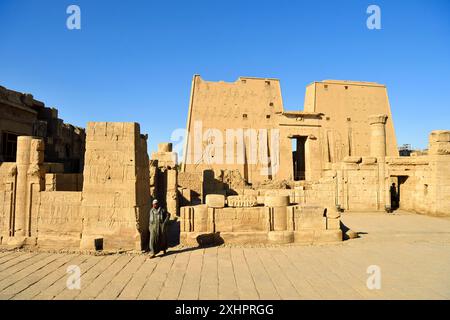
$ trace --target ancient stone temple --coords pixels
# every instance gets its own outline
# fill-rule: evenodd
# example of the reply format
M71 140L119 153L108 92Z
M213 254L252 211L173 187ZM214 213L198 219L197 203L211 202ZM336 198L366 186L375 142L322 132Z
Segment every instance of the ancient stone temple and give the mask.
M232 83L203 81L197 74L193 79L187 124L187 136L183 161L178 180L181 187L192 190L199 205L181 207L181 241L189 243L211 232L226 242L306 242L308 243L341 240L340 213L344 211L391 211L399 207L419 213L450 216L450 201L448 197L450 184L450 131L435 131L431 132L428 153L399 158L394 128L386 87L378 83L328 80L307 85L303 111L284 111L279 80L274 79L242 77Z
M16 162L17 136L34 136L42 138L46 146L45 151L45 157L48 164L52 163L51 170L56 173L67 172L78 173L82 172L85 147L85 134L84 129L64 123L58 116L58 109L45 107L44 103L35 99L32 95L10 90L0 86L0 162Z
M0 164L0 245L15 247L42 247L99 250L140 250L141 235L148 229L148 212L152 199L157 198L171 215L170 228L181 244L190 245L217 243L256 244L314 243L343 241L344 237L341 216L349 211L393 211L399 208L427 215L450 216L450 130L437 130L430 133L428 150L399 157L391 112L386 87L377 83L328 80L307 85L303 110L284 111L279 80L264 78L240 78L233 83L203 81L197 74L193 79L187 122L187 133L184 153L180 164L171 143L159 143L157 151L148 156L147 135L141 134L138 123L88 122L86 130L64 125L55 112L29 96L0 87L1 126L3 152Z
M384 148L387 156L398 156L396 140L386 87L377 83L328 80L307 85L303 111L284 111L279 80L274 79L256 78L240 78L233 83L203 81L197 74L193 79L187 125L188 136L183 167L184 172L200 172L205 169L239 170L242 176L248 183L255 184L267 180L310 181L320 179L324 171L331 169L332 164L340 162L347 156L371 156L370 143L369 117L373 115L384 115L383 131L386 138Z

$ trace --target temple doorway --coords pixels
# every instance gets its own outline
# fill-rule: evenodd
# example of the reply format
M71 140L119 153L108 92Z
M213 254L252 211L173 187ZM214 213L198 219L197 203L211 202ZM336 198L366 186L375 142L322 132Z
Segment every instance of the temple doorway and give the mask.
M292 138L293 160L293 172L294 180L297 181L301 180L305 180L306 176L305 153L305 145L307 140L307 136L296 136Z

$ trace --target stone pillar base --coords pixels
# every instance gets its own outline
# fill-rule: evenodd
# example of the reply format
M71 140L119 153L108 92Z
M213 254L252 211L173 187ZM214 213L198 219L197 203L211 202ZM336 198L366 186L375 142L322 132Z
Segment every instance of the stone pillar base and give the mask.
M2 241L5 242L6 246L13 248L20 248L25 247L36 246L37 242L37 238L35 237L15 236L14 237L10 237L6 240Z
M269 232L268 233L268 239L269 243L278 244L285 244L294 242L294 232L290 231L271 231Z

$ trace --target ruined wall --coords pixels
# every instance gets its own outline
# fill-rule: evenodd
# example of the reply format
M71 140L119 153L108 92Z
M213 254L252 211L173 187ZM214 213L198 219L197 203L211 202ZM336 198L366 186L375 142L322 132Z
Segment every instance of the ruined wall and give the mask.
M380 191L379 184L380 179L379 174L379 165L376 158L372 157L361 157L353 156L344 158L344 161L333 166L335 170L335 199L336 205L343 209L353 211L373 211L385 209L385 194ZM381 206L379 205L380 201L384 204Z
M231 196L227 198L228 207L225 203L225 197L221 195L208 195L205 205L181 207L180 224L180 242L187 245L205 244L213 242L224 243L254 244L259 243L275 243L282 244L295 242L300 243L333 242L342 241L342 233L340 227L340 214L332 210L325 210L323 206L309 205L291 205L288 196L265 196L264 205L258 205L254 202L248 201L251 195L242 202L229 201L242 196ZM232 207L233 204L239 204L239 207Z
M33 95L10 90L0 86L0 161L15 161L15 153L13 152L16 145L14 141L8 142L5 141L5 134L11 135L10 139L17 139L17 136L35 136L43 139L46 145L45 156L45 161L50 162L59 162L63 164L66 172L73 172L78 173L82 171L85 146L85 130L69 124L65 124L62 119L58 119L58 110L54 108L47 108L43 102L34 99Z
M359 156L346 157L340 162L333 164L332 170L325 170L322 178L315 182L305 184L304 190L300 191L300 203L320 203L328 207L336 205L345 210L352 211L381 211L392 207L390 195L390 185L395 182L399 195L400 201L400 208L405 210L424 214L442 216L450 216L450 148L450 131L441 130L430 133L429 155L409 157L385 157Z
M432 132L429 137L429 146L428 155L410 157L392 158L387 158L389 175L397 178L397 184L400 184L400 208L419 213L440 216L450 216L450 130L438 130Z
M179 213L178 209L179 205L178 177L177 160L177 153L172 151L172 143L159 143L157 152L153 152L151 157L152 165L150 172L151 172L151 181L152 197L159 200L161 206L165 207L168 213L171 214L171 218L175 218Z
M198 202L194 204L202 203L203 186L203 182L202 178L203 174L202 172L178 172L178 186L186 189L191 190L190 195L191 201Z
M76 249L80 247L81 235L83 231L83 220L81 206L82 192L44 191L39 193L39 204L35 209L34 213L38 227L37 238L37 244L39 247L60 248L66 248Z
M82 203L83 229L83 234L80 247L94 249L94 239L103 239L104 248L116 248L129 249L140 248L138 228L148 227L148 215L150 191L148 159L145 140L140 134L139 124L133 123L89 122L87 128L87 134Z
M429 165L429 160L428 156L422 156L420 157L408 157L397 159L388 159L387 161L389 165L389 172L397 177L396 183L398 186L398 177L403 177L403 183L400 184L400 208L404 210L420 213L427 213L432 211L433 201L433 196L436 192L436 185L432 184L431 177L431 171Z
M25 136L18 137L17 163L0 163L0 196L2 200L0 208L0 235L2 244L14 246L32 246L66 248L99 249L95 244L101 243L103 249L140 249L139 229L148 229L148 215L150 195L149 162L147 151L147 136L141 135L137 123L90 122L88 126L88 139L86 157L86 164L84 168L84 182L81 189L82 176L78 174L50 173L46 174L46 170L60 171L60 167L44 163L44 144L42 139Z

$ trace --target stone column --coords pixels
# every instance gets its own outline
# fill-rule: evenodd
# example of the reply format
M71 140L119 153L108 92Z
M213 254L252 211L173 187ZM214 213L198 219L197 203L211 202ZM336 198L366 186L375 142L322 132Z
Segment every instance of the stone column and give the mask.
M31 231L30 226L31 217L30 214L32 213L31 202L32 190L39 191L44 190L44 174L42 166L44 159L44 144L42 139L26 136L20 136L17 140L17 158L16 162L17 166L17 181L16 202L16 206L14 224L14 237L25 237L30 236Z
M429 147L428 154L430 173L430 181L428 191L428 197L429 201L428 206L430 214L440 216L450 216L450 203L449 199L450 189L450 130L436 130L431 132L429 139Z
M446 156L450 155L450 130L435 130L430 133L429 138L429 150L428 154L431 155L442 155Z
M103 250L132 250L141 248L141 240L139 234L139 228L144 229L147 220L141 216L148 214L149 204L149 168L145 138L141 136L139 124L130 122L88 122L87 129L85 163L83 175L83 187L81 212L83 218L82 235L80 243L80 249L100 249L103 240Z
M370 141L370 155L376 157L386 157L386 137L385 126L387 118L387 115L383 114L379 115L373 115L369 116L369 120L371 136Z
M166 204L167 210L171 215L171 219L176 219L179 213L178 212L178 190L177 175L178 173L176 169L168 169L166 173L167 173L167 181L166 200Z
M369 116L370 132L371 132L370 143L370 155L377 158L379 176L378 181L378 197L377 210L383 210L387 207L390 207L390 201L389 188L388 184L389 180L386 176L386 167L385 163L386 151L386 137L385 126L387 118L387 115L383 114L373 115Z
M268 235L268 239L269 243L276 243L280 244L285 243L290 243L294 241L294 234L292 230L288 230L288 225L287 220L289 213L292 209L289 208L290 201L288 196L272 196L266 195L264 203L265 207L268 207L269 226Z

